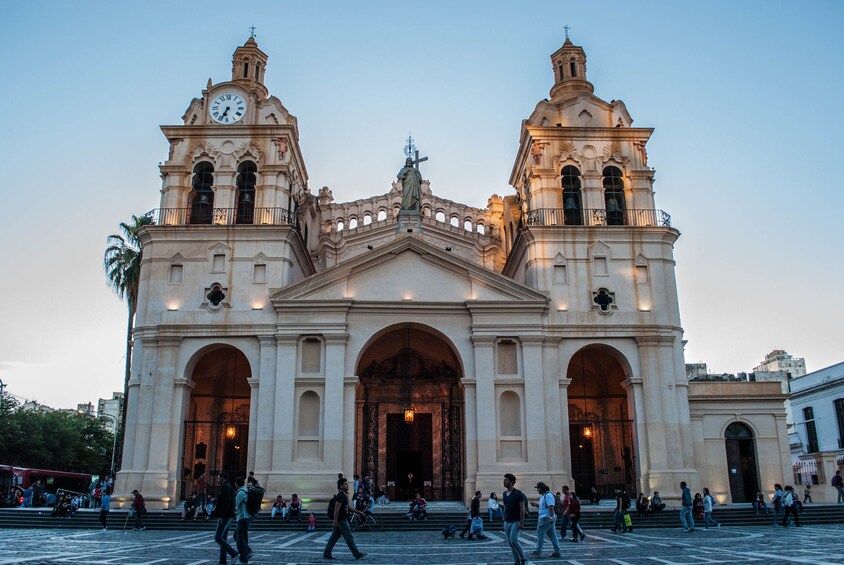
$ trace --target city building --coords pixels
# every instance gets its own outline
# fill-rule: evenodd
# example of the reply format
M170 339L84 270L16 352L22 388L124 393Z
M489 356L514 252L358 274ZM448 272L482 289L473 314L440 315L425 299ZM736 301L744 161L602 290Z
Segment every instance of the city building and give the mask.
M673 251L680 233L667 213L656 208L646 145L654 130L636 126L623 101L599 99L587 77L585 51L568 40L551 57L551 90L522 123L507 196L491 195L485 208L475 208L434 193L435 180L423 179L421 158L410 140L385 179L396 179L388 193L340 203L328 186L311 193L297 118L263 85L268 58L252 37L233 54L231 80L209 84L189 103L181 124L161 127L170 145L168 159L161 166L161 205L149 214L155 224L139 231L143 252L122 469L117 478L118 504L134 487L142 490L150 507L178 504L201 474L213 481L217 470L239 475L252 470L269 492L296 492L306 498L323 499L333 491L338 472L368 474L393 497L407 497L419 489L428 499L469 501L474 490L499 491L504 472L514 472L526 486L542 479L556 489L567 483L583 492L594 486L606 497L621 483L631 492L659 492L675 497L680 480L709 487L720 501L749 501L760 487L782 481L790 472L782 391L772 383L689 383L685 370Z
M763 372L761 371L772 372L783 371L789 374L791 379L802 376L806 374L805 360L802 358L796 358L789 354L783 350L773 350L765 356L765 360L753 369L754 372Z
M790 380L791 393L790 398L795 420L795 424L789 439L796 476L799 470L803 473L796 482L803 484L811 483L819 486L813 487L821 500L832 502L837 501L837 492L829 484L837 469L844 471L844 361L831 366Z
M116 427L122 419L123 411L123 392L114 392L111 399L99 399L97 406L97 417L104 419L104 424L107 429L113 433L116 431Z

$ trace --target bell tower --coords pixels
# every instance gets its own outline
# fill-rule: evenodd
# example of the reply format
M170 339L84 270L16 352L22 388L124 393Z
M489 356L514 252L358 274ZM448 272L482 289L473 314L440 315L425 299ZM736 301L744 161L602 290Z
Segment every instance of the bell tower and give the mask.
M258 46L254 36L251 36L244 45L235 50L232 60L232 82L240 85L252 92L257 92L260 98L268 97L268 91L263 83L268 57Z
M594 86L586 80L586 56L582 47L574 45L568 37L562 47L551 56L552 65L555 78L555 83L550 92L551 101L568 98L578 93L585 92L590 94L594 92Z

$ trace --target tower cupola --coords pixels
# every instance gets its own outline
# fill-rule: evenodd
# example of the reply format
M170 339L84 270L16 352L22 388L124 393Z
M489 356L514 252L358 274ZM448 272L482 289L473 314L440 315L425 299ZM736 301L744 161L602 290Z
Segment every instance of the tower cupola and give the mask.
M555 83L550 92L551 100L568 98L582 92L594 93L594 86L586 80L586 58L584 50L579 46L574 45L571 40L567 37L562 47L551 56L552 65L555 79Z
M233 55L232 62L232 81L241 84L248 90L258 92L261 98L266 98L268 95L268 91L264 85L264 78L268 57L258 46L254 36L249 38L243 46L237 48Z

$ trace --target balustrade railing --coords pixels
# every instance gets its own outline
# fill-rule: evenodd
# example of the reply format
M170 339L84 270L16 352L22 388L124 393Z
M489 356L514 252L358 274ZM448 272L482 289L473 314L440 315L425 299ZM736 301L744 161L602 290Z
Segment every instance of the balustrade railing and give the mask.
M526 225L547 226L598 226L671 227L671 218L669 214L661 210L651 209L627 209L623 210L589 209L579 209L545 208L532 210L527 213L525 220Z
M157 225L295 225L295 218L292 212L283 208L251 207L229 208L214 208L206 206L196 206L192 208L161 208L152 210L146 214Z

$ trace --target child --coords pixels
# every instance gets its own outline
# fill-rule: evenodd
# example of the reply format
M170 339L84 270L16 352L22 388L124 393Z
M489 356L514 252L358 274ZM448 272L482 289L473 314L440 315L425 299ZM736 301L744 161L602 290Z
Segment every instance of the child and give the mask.
M806 484L805 487L804 494L803 503L812 503L811 490L811 484Z
M316 530L316 517L313 512L309 514L308 521L307 532L315 532Z

